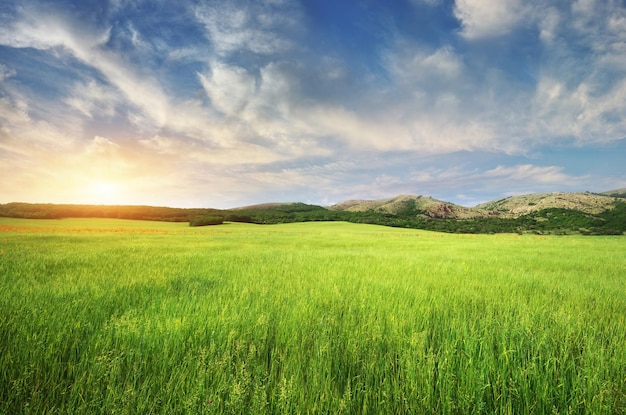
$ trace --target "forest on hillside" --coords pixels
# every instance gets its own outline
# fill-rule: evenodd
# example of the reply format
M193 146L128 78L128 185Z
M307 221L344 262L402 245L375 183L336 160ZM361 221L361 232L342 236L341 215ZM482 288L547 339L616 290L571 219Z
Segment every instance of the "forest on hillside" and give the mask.
M217 225L226 222L240 222L260 224L272 224L317 221L342 221L454 233L511 233L566 234L574 233L589 235L622 235L626 230L626 202L618 201L615 208L596 214L584 213L576 210L557 208L544 209L514 218L488 217L473 219L450 219L434 218L414 207L393 214L374 210L359 212L329 210L321 206L298 203L283 204L265 208L248 208L228 210L201 208L190 209L147 206L125 206L15 203L0 204L0 216L18 218L54 219L71 218L110 218L178 222L189 222L191 226Z

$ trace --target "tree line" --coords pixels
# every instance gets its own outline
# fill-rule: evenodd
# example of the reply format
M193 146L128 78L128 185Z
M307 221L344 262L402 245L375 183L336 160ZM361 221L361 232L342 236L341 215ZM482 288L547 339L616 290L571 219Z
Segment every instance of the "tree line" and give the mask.
M445 219L433 218L413 206L395 214L372 210L361 212L337 211L327 209L320 206L301 203L278 205L266 208L257 208L224 210L205 208L179 208L144 206L125 206L11 203L0 205L0 216L19 218L54 219L69 218L110 218L178 222L189 222L190 226L218 225L224 222L241 222L259 224L270 224L317 221L341 221L437 231L452 233L538 233L561 234L576 233L590 235L622 235L626 230L626 202L618 201L615 208L598 214L588 214L575 210L556 208L545 209L514 218L489 217L474 219Z

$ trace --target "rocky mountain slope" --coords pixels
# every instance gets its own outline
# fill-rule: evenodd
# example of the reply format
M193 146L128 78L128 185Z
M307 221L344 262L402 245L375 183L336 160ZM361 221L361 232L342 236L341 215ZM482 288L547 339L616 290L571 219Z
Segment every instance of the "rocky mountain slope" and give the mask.
M371 210L394 215L409 215L412 213L416 215L422 215L427 217L445 219L445 218L464 219L471 219L483 217L489 213L480 209L463 207L455 204L424 196L400 195L395 198L375 200L349 200L327 207L327 209L337 211L364 212Z
M496 212L504 217L517 217L546 209L556 208L574 210L589 214L597 214L615 207L616 198L603 194L598 194L586 192L569 193L565 192L554 192L550 193L541 193L513 196L493 201L478 205L476 209L491 211Z
M374 200L349 200L327 207L328 210L341 211L360 212L373 211L397 215L407 215L412 214L441 219L476 219L492 217L515 218L546 209L566 209L578 211L587 214L597 214L615 207L621 193L617 190L600 194L585 192L570 193L566 192L541 193L513 196L481 204L475 207L466 207L424 196L401 195L394 198ZM626 195L626 191L622 192Z

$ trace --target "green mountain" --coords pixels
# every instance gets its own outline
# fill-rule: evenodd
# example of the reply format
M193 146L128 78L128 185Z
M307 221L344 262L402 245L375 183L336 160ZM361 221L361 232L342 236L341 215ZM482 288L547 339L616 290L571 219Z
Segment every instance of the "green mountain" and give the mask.
M362 215L368 222L396 226L426 229L448 232L481 233L508 232L563 233L602 234L622 234L626 229L626 200L619 197L619 190L600 194L585 192L568 193L564 192L540 193L513 196L484 203L474 207L465 207L428 197L403 195L394 198L375 200L350 200L328 207L332 211L351 212Z

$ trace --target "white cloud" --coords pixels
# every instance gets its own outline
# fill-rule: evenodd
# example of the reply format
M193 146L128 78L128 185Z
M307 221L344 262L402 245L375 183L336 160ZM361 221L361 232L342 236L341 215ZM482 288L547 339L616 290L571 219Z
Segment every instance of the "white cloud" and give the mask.
M234 128L275 151L295 157L329 154L325 141L328 136L356 150L365 151L376 149L394 150L410 147L410 138L406 130L389 124L382 124L375 120L366 118L357 113L337 105L318 102L303 97L296 68L284 63L272 62L260 68L257 76L242 68L219 63L215 63L210 74L199 76L207 94L216 108L228 116L227 121L230 128Z
M626 30L626 10L622 9L617 9L608 15L608 23L607 28L610 32L622 37L626 36L625 34Z
M95 115L111 117L115 114L115 107L122 102L118 93L110 88L100 84L93 80L85 83L79 83L75 84L72 93L65 100L66 103L89 118L93 118Z
M183 140L179 138L157 135L149 139L144 139L139 141L142 148L149 151L157 159L169 160L184 166L184 170L193 170L193 166L203 169L203 166L209 166L223 168L227 166L246 165L252 165L259 166L292 159L295 155L288 149L277 149L252 143L238 142L229 147L222 147L216 148L209 146L204 142L196 140ZM315 155L315 148L310 152Z
M559 25L561 21L561 17L560 14L556 8L551 7L547 9L543 15L539 20L540 39L545 43L551 43L557 35Z
M239 143L252 141L294 156L303 154L302 145L318 154L330 150L327 137L361 151L417 150L438 153L462 150L486 149L519 153L527 143L543 139L555 131L580 135L591 131L591 120L597 121L620 109L620 93L615 93L601 105L592 107L594 96L581 87L566 94L568 87L562 86L563 97L544 100L545 90L541 81L535 94L534 111L530 112L522 94L513 99L508 92L506 81L486 74L475 75L451 45L428 51L398 42L387 56L387 67L392 76L393 89L372 87L349 98L375 97L375 107L358 103L359 109L352 109L350 100L318 101L305 96L302 83L305 70L296 64L270 60L254 68L226 64L226 55L241 49L263 54L278 53L286 48L269 46L271 50L262 51L253 44L267 35L274 39L282 38L276 26L280 20L291 21L293 16L279 8L279 13L263 15L264 8L238 8L232 5L217 9L203 6L196 9L196 16L201 20L223 56L208 61L211 68L198 74L198 81L211 101L212 107L205 107L199 99L178 101L167 95L158 78L134 67L120 55L103 47L109 33L105 30L84 40L81 25L68 26L64 18L47 19L33 11L16 25L19 29L13 37L16 44L28 44L47 48L61 46L85 63L100 71L119 92L95 82L77 84L66 102L88 118L98 114L110 117L125 100L137 110L128 112L128 118L145 132L155 134L159 129L167 128L188 137L209 142L215 147L236 147ZM492 11L485 2L461 2L458 8L476 16L487 16L482 21L487 29L484 33L494 33L496 16L504 15L521 6L516 2L503 3ZM198 60L201 55L194 48L186 51L172 51L174 58L190 56ZM545 37L554 37L559 25L547 22ZM557 118L538 118L540 122L527 122L538 114ZM43 35L44 29L57 33L49 39ZM280 44L269 40L266 46ZM612 25L619 27L619 18Z
M388 71L394 76L394 80L399 88L409 88L413 90L420 89L429 92L436 90L443 89L452 91L456 89L465 74L466 68L461 57L449 46L445 46L432 52L427 52L412 45L403 44L400 40L386 55L384 60Z
M574 139L580 143L608 142L626 137L626 104L626 9L617 2L597 2L593 0L580 0L571 3L571 8L548 7L542 16L538 17L539 33L546 49L543 55L549 58L543 60L536 76L537 81L534 95L530 97L527 128L530 143L549 140ZM541 6L537 6L534 15L540 16ZM581 54L581 50L589 51Z
M74 143L73 135L76 127L71 125L62 129L49 121L38 119L34 119L29 115L30 110L28 102L23 96L12 96L0 98L0 148L16 153L25 155L31 151L55 151L61 149L70 149Z
M3 97L0 100L0 117L6 121L1 128L5 130L8 129L10 125L24 125L32 121L31 120L28 114L28 104L24 99Z
M524 181L530 187L538 183L561 183L575 178L563 174L563 168L556 166L536 166L528 164L523 165L509 166L497 166L496 168L485 171L483 177L490 179L505 180L511 182L515 182Z
M441 88L450 90L454 90L460 77L463 75L464 66L460 57L449 47L445 47L430 54L426 54L418 50L412 55L396 58L396 62L392 61L393 71L396 77L401 83L405 83L414 87L429 89Z
M280 13L280 9L274 9L271 14L266 13L265 6L261 4L250 4L246 8L232 2L228 2L216 7L212 5L200 5L195 10L195 16L204 26L216 52L221 56L237 51L248 51L262 55L269 55L285 51L293 47L292 41L280 35L276 28L284 29L295 24L293 19L286 13Z
M375 121L395 125L394 137L400 140L399 149L411 149L438 154L463 150L486 150L509 153L524 152L523 134L524 130L523 118L525 114L527 103L523 101L523 91L510 91L506 80L496 71L479 71L466 63L461 55L448 45L432 51L404 42L400 39L386 56L385 62L396 88L382 92L381 112L387 116L374 117Z
M87 154L106 155L115 155L119 150L120 146L109 139L104 137L99 136L95 136L93 140L89 144L86 149Z
M595 14L596 6L596 0L576 0L571 3L571 8L574 15L582 19L586 20L591 18Z
M37 10L28 9L23 17L17 21L0 36L0 42L15 47L32 47L44 49L61 48L105 76L106 80L120 92L124 101L132 109L128 114L128 119L142 129L153 130L163 128L171 128L181 133L218 143L230 137L214 123L215 116L210 110L195 105L195 101L176 102L165 93L158 79L151 73L139 70L126 61L122 55L103 47L109 35L108 31L95 32L90 28L83 27L79 22L69 21L65 18L52 14L41 15ZM107 115L112 115L118 100L115 93L92 81L86 84L77 84L66 102L87 117L93 117L94 111L101 110Z
M525 19L526 10L525 3L520 0L500 0L496 1L486 0L457 0L454 9L454 14L460 21L462 25L462 30L461 34L468 39L478 39L499 36L507 33Z
M205 91L216 109L226 115L235 115L241 112L252 98L255 91L255 78L244 68L224 64L215 62L211 69L211 73L206 75L198 74L201 83Z
M539 137L551 137L555 139L566 137L574 138L581 143L604 142L622 138L626 132L626 122L620 114L626 114L626 80L622 80L606 92L600 93L586 80L570 88L561 81L548 76L544 76L539 79L533 103L533 122L528 132L534 131Z
M44 50L61 47L83 62L97 69L135 105L158 126L166 125L168 110L170 106L167 99L156 81L132 70L119 55L105 50L102 46L109 38L109 30L99 31L82 27L79 22L69 21L65 17L51 13L41 14L39 10L27 9L21 19L16 21L12 27L6 28L0 33L0 43L15 47L31 47ZM83 108L83 112L89 112L87 108Z

